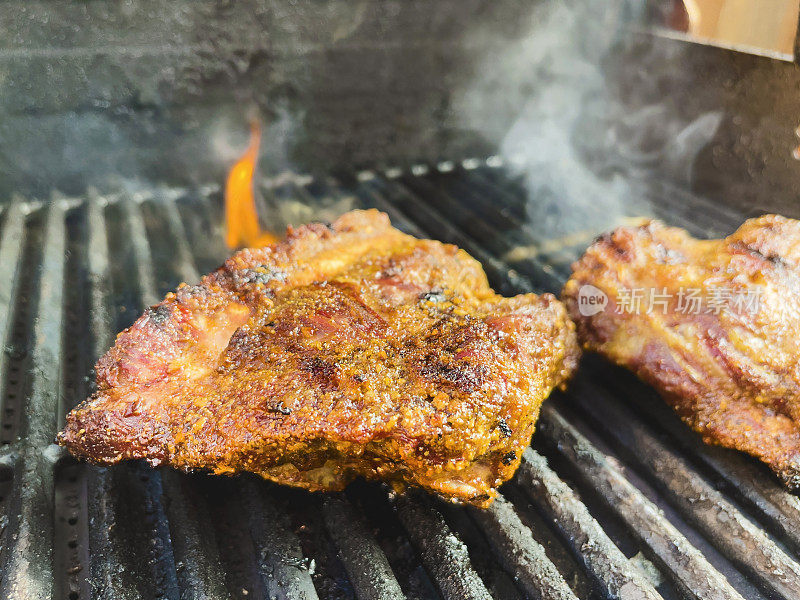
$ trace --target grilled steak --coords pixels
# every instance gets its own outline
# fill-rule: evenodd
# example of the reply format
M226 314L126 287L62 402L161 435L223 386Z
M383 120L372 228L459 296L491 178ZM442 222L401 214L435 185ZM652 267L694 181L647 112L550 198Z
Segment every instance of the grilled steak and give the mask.
M356 211L343 216L332 225L313 224L288 231L286 240L273 246L242 250L196 285L182 285L118 336L115 345L97 364L97 392L68 415L66 427L57 440L75 454L104 465L137 458L186 470L203 469L219 474L249 471L278 482L314 490L339 490L356 476L389 481L398 489L410 483L458 500L487 506L499 484L513 475L532 433L540 405L553 387L563 383L575 366L578 350L573 327L562 305L551 295L500 298L489 287L480 265L462 250L434 241L418 240L392 228L385 214Z
M702 434L705 441L748 452L768 464L790 488L800 487L800 255L800 222L772 215L746 221L734 234L722 240L698 241L684 231L652 221L640 227L623 227L600 238L573 267L573 273L564 290L564 298L584 346L637 373L641 378L654 386L689 425ZM599 310L586 299L599 294L587 284L608 295L608 305Z

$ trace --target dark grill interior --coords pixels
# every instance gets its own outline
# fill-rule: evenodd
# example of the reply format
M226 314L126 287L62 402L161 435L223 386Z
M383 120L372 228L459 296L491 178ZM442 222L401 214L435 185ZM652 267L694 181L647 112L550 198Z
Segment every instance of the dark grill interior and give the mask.
M532 445L516 478L502 489L503 495L488 512L446 504L416 493L395 497L379 484L356 483L341 495L312 495L247 477L219 478L127 464L104 470L74 461L51 443L68 410L89 394L93 361L113 342L113 336L170 289L216 267L227 254L220 234L222 201L218 187L189 190L153 188L35 202L16 199L0 215L0 334L5 352L0 353L0 525L1 597L10 599L243 598L489 598L800 598L800 501L780 487L765 467L737 452L706 446L646 387L629 374L588 355L568 394L556 393L546 404ZM468 161L406 172L364 173L337 181L288 176L266 180L261 188L263 221L277 230L288 224L330 219L352 207L376 207L389 213L395 225L413 234L459 244L482 262L495 288L506 294L559 290L575 257L591 240L590 233L552 240L525 224L527 196L523 183L494 161ZM746 215L665 189L652 204L656 215L701 237L731 233Z

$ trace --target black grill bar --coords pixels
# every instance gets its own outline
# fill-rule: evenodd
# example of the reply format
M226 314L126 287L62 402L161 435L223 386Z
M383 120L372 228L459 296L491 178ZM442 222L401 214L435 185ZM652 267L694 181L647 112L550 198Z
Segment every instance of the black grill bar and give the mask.
M204 500L188 478L176 472L164 471L162 475L162 484L166 500L166 513L169 520L171 541L175 558L178 562L176 566L177 575L183 598L200 600L207 599L220 599L229 597L224 585L225 581L214 536L210 532L214 530L207 525L211 523L211 516Z
M436 583L440 592L445 600L491 600L491 596L483 582L472 567L466 546L452 532L441 515L425 499L408 495L399 495L394 498L394 504L399 518L419 553L426 569Z
M625 417L624 411L609 397L601 405L596 399L601 390L587 390L578 383L570 396L592 420L593 424L618 444L669 497L673 505L690 521L705 533L726 556L773 593L787 599L800 597L800 566L792 559L759 528L749 520L729 501L696 473L689 463L668 448L639 423ZM618 425L623 422L627 423L624 428Z
M519 581L513 566L502 554L495 552L485 532L477 521L471 518L470 511L459 505L443 501L435 501L435 506L447 523L453 533L467 547L473 569L483 581L493 598L501 598L509 600L522 600L528 596Z
M111 279L109 265L109 248L107 236L107 227L104 212L106 200L97 194L95 190L90 190L87 206L87 219L88 239L87 258L88 276L90 287L90 319L93 347L93 359L97 359L109 348L114 338L112 327L113 320L110 313Z
M65 212L66 236L64 288L63 292L64 312L62 337L64 341L61 361L62 399L57 416L58 428L63 426L66 411L79 399L85 398L87 391L86 371L89 367L88 356L91 347L87 314L89 280L86 274L86 208L83 198L63 199L72 209ZM88 573L90 565L88 537L87 470L84 465L65 455L55 466L54 497L54 553L55 597L86 597L90 592Z
M519 223L514 225L513 221L495 210L477 217L476 211L481 205L476 205L477 195L471 193L460 201L444 188L435 184L435 180L403 178L401 188L398 184L395 193L404 196L407 202L409 197L418 203L431 204L439 214L456 224L474 241L480 240L479 244L486 246L493 256L502 257L510 250L518 246L519 238L525 234ZM515 270L525 269L525 273L532 279L538 288L556 293L562 284L553 265L543 262L535 256L529 256L515 263ZM410 192L404 194L404 189Z
M497 198L504 198L508 196L504 189L486 183L479 173L468 171L443 180L442 186L450 190L455 197L468 199L467 206L476 209L476 217L489 219L502 231L508 232L503 239L507 246L520 245L524 251L518 253L522 258L516 260L530 260L533 267L540 270L550 266L553 273L559 273L569 266L579 252L586 248L596 235L596 231L587 230L574 232L562 238L552 239L541 239L541 234L537 234L529 223L526 214L526 203L521 203L516 199L510 197L511 208L506 209L506 204L498 205ZM504 249L502 256L507 263L515 256L515 252Z
M742 223L744 216L725 206L712 207L708 201L656 182L634 184L634 189L641 189L642 196L646 198L655 215L670 225L682 227L694 235L705 237L721 237L729 234ZM587 230L585 238L569 244L562 242L562 246L571 251L564 254L562 259L551 265L562 280L569 275L569 264L581 254L594 235ZM477 203L470 202L469 206L476 209L476 218L496 218L491 215L500 208L486 203ZM521 244L538 245L542 240L526 226L521 226ZM527 197L526 192L522 191L515 201L519 212L525 213L525 205L532 201ZM459 177L444 180L443 186L451 185L463 188ZM644 215L632 206L630 211L622 218L632 218L652 215ZM495 182L489 191L490 195L499 193L505 188ZM498 239L507 243L504 253L510 252L509 237L505 236Z
M160 299L157 292L157 287L152 265L152 259L146 231L139 204L134 198L126 197L119 202L125 216L125 223L128 228L133 253L137 288L139 297L140 311L157 303Z
M65 239L65 206L63 201L53 201L47 210L44 247L39 285L38 313L34 323L33 374L31 393L26 408L25 443L41 452L49 448L52 452L62 397L60 386L60 374L62 335ZM52 454L47 460L52 462Z
M662 181L640 182L639 187L648 191L647 195L653 210L657 212L659 217L668 222L693 230L701 229L705 234L711 237L726 235L741 224L743 216L737 209L718 203L713 203L706 199L686 192Z
M661 511L643 494L600 452L563 417L549 403L543 406L538 434L552 447L557 446L579 473L606 501L625 522L641 543L647 546L653 555L662 562L663 570L672 576L676 584L686 596L702 600L742 600L742 598L721 574L713 568L698 550L666 519Z
M73 460L63 460L56 466L54 488L54 572L63 574L63 578L55 577L55 597L71 597L89 596L90 590L89 581L83 571L89 567L89 547L85 530L88 517L86 501L81 501L86 488L86 471Z
M411 183L404 179L395 183L394 195L404 198L412 198L416 204L427 204L431 206L440 221L452 219L468 236L468 240L474 245L487 244L493 256L504 259L520 248L521 243L535 248L540 244L537 240L520 229L514 232L514 237L509 235L510 229L505 229L497 224L499 220L494 212L487 214L478 210L480 206L475 204L468 198L454 197L440 186L428 181ZM563 284L565 265L556 265L545 263L535 254L525 256L510 263L506 260L500 260L501 269L519 271L534 283L534 289L558 294Z
M604 382L618 396L635 396L637 413L643 420L656 425L665 431L684 448L690 457L709 471L715 479L724 482L740 503L744 504L785 541L797 556L800 551L800 533L796 525L800 520L800 498L788 492L776 482L766 467L739 453L718 447L706 445L674 415L666 404L638 382L631 382L629 377L609 377L608 366L600 364L588 357L584 361L586 368L592 372L596 380Z
M5 211L2 238L0 242L0 303L0 341L4 350L10 347L13 324L12 314L15 305L18 286L18 273L20 268L23 248L25 219L21 205L13 204ZM0 374L5 374L6 370L8 352L3 350L0 354ZM5 395L5 381L0 391Z
M136 598L136 588L125 586L125 580L119 575L124 571L123 563L119 555L119 549L112 536L112 531L116 528L117 514L112 491L111 473L106 468L87 468L87 512L89 524L88 531L88 539L91 550L90 559L90 572L88 576L94 596L99 599L115 599L126 600Z
M649 582L630 564L625 556L615 545L570 488L548 467L546 460L529 447L524 454L518 477L525 489L538 504L547 510L575 553L604 588L606 596L613 598L635 597L645 599L656 599L661 597Z
M643 201L639 206L624 207L628 217L657 217L672 225L678 225L696 233L701 232L707 235L716 236L730 232L731 226L737 227L744 218L739 210L687 192L665 182L649 178L645 180L630 179L631 194L639 195ZM491 197L502 198L504 206L515 206L520 219L525 219L526 204L536 202L523 185L519 185L516 180L503 175L499 169L482 168L477 170L463 173L469 177L474 176L490 185L483 190ZM645 206L654 213L650 214L642 210ZM454 173L456 180L461 178L461 173Z
M258 568L267 597L283 600L313 600L318 597L313 582L303 555L299 540L290 529L289 517L264 491L263 486L249 478L242 485L242 496L257 553Z
M510 572L529 596L535 598L546 598L554 600L576 600L577 598L553 563L548 558L543 547L534 538L530 529L522 523L513 506L502 495L498 495L489 509L470 509L470 515L479 523L493 550L502 557Z
M111 473L105 468L80 465L86 471L87 483L87 510L89 522L88 533L89 544L92 551L90 558L90 579L94 595L99 599L111 600L115 599L128 600L136 597L136 589L126 585L120 574L124 571L124 564L111 532L118 529L117 523L118 517ZM94 190L90 190L87 206L87 262L90 291L90 324L92 335L92 354L94 361L105 352L113 341L112 320L110 313L110 295L109 249L104 211L106 200L98 195Z
M7 546L6 558L0 583L1 596L10 600L49 597L53 590L53 538L54 464L61 453L52 445L61 394L59 371L61 362L62 301L65 241L64 226L65 203L54 200L46 210L44 251L39 275L39 292L38 313L34 323L31 391L25 408L24 443L21 447L8 514L9 522L5 540Z
M359 189L364 206L377 208L387 213L398 228L416 235L425 235L420 227L412 223L406 215L410 210L416 217L424 222L435 225L436 230L441 232L439 237L461 246L471 242L463 233L428 207L411 196L391 193L402 191L378 187L379 183L370 181ZM532 288L533 284L526 278L515 271L506 267L482 247L472 242L471 247L472 256L481 262L485 270L499 277L503 276L498 287L501 293L511 293L513 289L527 287ZM399 204L404 206L404 211L400 212L396 207Z
M326 527L329 534L339 548L339 556L343 563L359 600L401 600L405 597L385 555L368 529L367 525L360 515L348 501L341 497L330 496L323 501L323 511Z
M194 261L184 225L177 206L175 195L169 191L163 190L157 196L160 201L158 205L166 216L166 222L175 255L173 263L177 269L180 276L185 283L192 284L199 282L201 275L198 271Z

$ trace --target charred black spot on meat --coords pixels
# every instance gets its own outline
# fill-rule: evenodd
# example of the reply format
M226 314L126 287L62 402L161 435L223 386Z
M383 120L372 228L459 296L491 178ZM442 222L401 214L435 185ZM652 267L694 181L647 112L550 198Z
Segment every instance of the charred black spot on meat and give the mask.
M171 315L171 307L166 304L159 304L159 305L151 307L145 311L149 319L154 325L161 326L165 324Z
M770 253L766 254L750 245L740 245L743 249L750 254L755 257L766 262L770 263L775 266L787 268L787 263L783 257L774 253Z
M505 420L502 418L498 420L498 424L497 426L505 437L511 437L514 433Z
M454 326L452 321L457 318L447 314L436 325L423 342L437 350L433 352L428 352L425 356L419 371L422 376L440 385L451 386L460 392L471 393L481 389L489 376L489 372L485 365L475 359L481 351L488 350L492 345L489 327L482 321L463 318L464 324Z
M629 253L627 249L621 246L617 245L616 244L613 248L614 251L620 258L627 259L629 258Z
M292 410L284 405L283 401L280 401L276 406L270 407L266 407L268 412L281 414L287 416L291 414Z
M503 456L501 460L504 465L510 465L516 460L517 456L515 452L508 452Z
M420 300L429 302L438 303L444 302L446 299L444 292L440 290L432 290L420 295Z

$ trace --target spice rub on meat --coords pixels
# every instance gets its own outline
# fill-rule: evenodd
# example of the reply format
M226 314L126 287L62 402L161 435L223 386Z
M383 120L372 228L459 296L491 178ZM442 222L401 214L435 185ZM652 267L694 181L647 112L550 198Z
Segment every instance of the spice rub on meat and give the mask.
M696 240L685 231L652 221L638 227L623 227L599 238L573 266L573 273L564 290L564 300L577 325L579 337L586 349L597 351L619 365L627 367L656 388L680 416L708 442L742 450L762 460L791 488L800 488L800 221L772 215L748 220L726 239ZM588 310L580 304L591 284L609 298L605 310ZM636 311L629 304L634 290L645 297ZM648 297L657 297L657 303L649 302Z
M498 485L512 476L531 437L542 401L572 373L579 353L573 327L563 306L551 295L500 297L490 289L479 263L453 245L414 238L392 228L386 215L373 211L353 211L331 225L313 224L289 230L285 241L263 248L242 250L196 285L182 285L118 336L115 345L97 362L97 392L70 413L57 440L74 454L105 465L142 457L154 465L207 470L220 474L248 471L281 483L316 490L339 490L357 476L388 481L399 490L411 483L455 500L488 506Z

